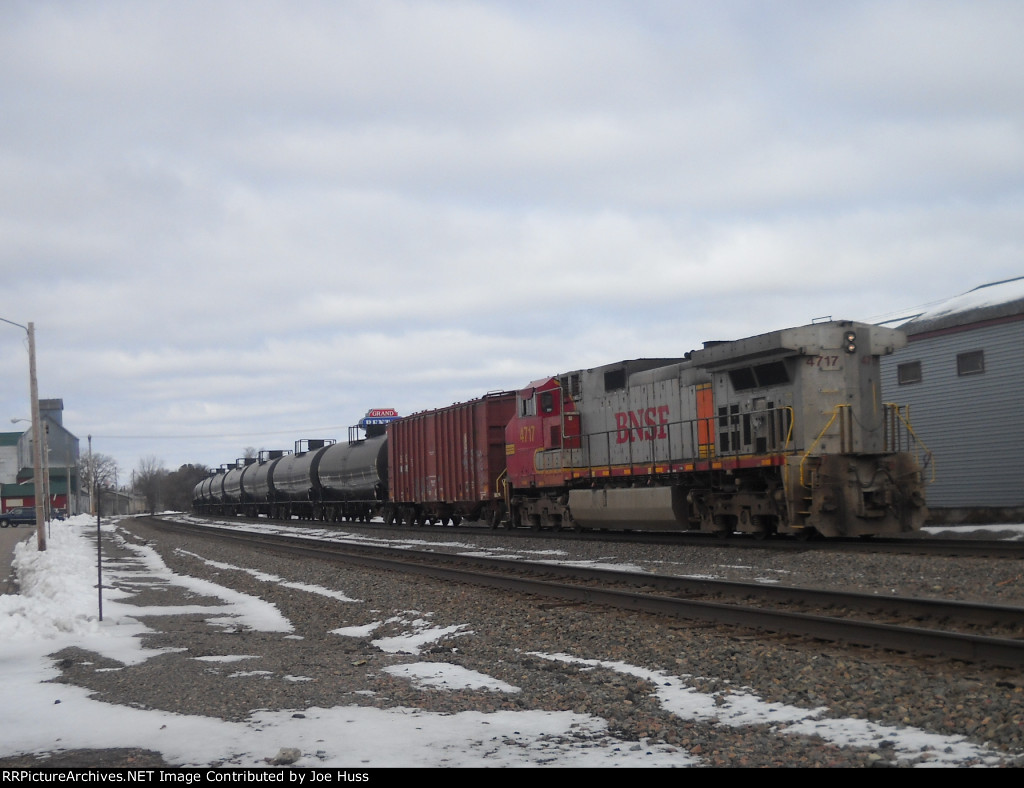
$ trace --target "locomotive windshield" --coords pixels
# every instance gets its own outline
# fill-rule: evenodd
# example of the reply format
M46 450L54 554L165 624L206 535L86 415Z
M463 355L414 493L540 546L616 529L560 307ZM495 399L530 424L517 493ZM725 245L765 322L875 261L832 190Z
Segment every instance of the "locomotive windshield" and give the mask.
M749 367L745 367L728 371L733 390L738 391L786 384L790 382L788 371L783 361L777 361Z

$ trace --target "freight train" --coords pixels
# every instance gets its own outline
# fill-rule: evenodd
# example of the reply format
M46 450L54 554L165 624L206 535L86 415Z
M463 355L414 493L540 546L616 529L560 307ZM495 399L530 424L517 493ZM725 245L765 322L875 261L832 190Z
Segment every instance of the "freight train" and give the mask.
M387 524L457 523L483 520L495 526L565 529L658 530L842 536L897 534L919 530L927 516L924 473L931 459L915 437L905 409L881 399L879 358L905 345L905 336L896 330L858 322L830 320L733 341L710 342L680 358L643 358L541 378L516 391L490 393L475 400L400 418L394 412L372 413L347 442L300 440L294 452L262 452L258 458L220 469L195 487L194 508L198 513L333 521L382 519Z

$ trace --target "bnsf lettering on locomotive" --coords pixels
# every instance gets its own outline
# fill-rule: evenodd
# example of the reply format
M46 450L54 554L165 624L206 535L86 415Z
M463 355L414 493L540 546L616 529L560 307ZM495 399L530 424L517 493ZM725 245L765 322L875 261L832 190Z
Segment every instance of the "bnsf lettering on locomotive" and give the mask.
M629 442L663 439L668 437L666 426L669 420L669 406L664 405L633 411L619 412L615 414L616 429L616 443L621 444Z

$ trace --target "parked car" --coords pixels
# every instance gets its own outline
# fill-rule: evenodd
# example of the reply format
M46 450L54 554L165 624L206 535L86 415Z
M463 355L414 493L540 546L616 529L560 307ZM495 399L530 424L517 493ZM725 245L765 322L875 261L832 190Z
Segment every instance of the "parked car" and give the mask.
M35 507L17 507L0 514L0 527L17 527L24 524L29 525L36 525L36 516Z

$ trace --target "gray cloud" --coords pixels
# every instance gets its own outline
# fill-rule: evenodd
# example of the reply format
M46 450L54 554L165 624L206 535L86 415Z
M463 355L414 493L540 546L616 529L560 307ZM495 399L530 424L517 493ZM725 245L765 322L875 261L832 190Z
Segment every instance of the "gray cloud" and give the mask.
M235 458L244 446L288 447L308 430L333 429L337 438L371 406L426 409L558 372L627 357L680 355L706 339L735 338L820 317L880 318L1021 272L1024 152L1024 56L1014 37L1024 21L1024 8L1013 2L617 2L226 2L41 2L0 6L0 262L7 298L0 317L38 324L41 392L65 398L67 426L131 468L140 456L218 464ZM13 417L27 411L24 339L10 326L0 332L7 377L0 404Z

